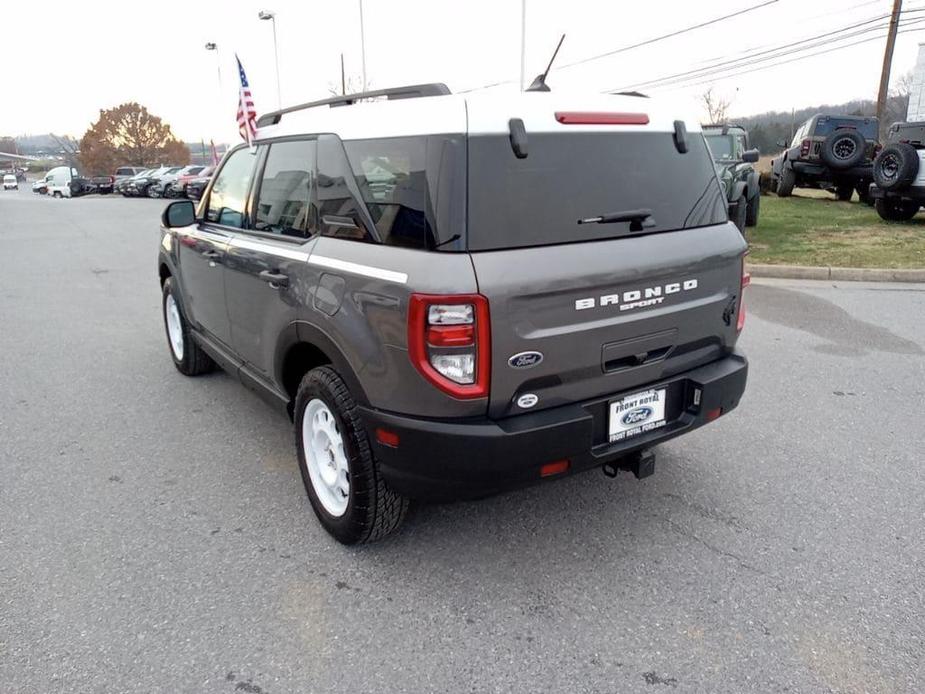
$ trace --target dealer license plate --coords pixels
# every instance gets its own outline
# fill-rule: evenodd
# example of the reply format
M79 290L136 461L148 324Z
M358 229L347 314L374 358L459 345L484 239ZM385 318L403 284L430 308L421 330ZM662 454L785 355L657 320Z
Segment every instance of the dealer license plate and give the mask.
M636 393L610 403L609 420L609 442L618 442L661 427L665 425L666 388Z

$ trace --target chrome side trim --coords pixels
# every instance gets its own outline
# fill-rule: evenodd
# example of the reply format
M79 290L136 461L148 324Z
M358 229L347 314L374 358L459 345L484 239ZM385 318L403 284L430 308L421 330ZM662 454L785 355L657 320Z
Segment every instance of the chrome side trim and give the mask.
M287 248L271 243L265 243L255 240L234 236L229 239L228 244L230 246L269 254L288 259L305 262L309 257L309 253L295 248Z
M319 266L342 271L354 274L383 280L403 284L407 283L408 277L406 273L340 260L333 258L313 254L308 258L308 263Z

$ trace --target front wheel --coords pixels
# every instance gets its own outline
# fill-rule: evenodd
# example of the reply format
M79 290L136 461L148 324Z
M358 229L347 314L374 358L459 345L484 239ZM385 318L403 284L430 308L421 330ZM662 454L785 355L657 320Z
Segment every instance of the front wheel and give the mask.
M876 200L875 205L876 210L883 220L897 222L902 222L911 220L918 211L920 207L919 202L898 199L894 198L882 198Z
M795 172L785 163L782 164L781 172L778 178L776 192L779 197L787 197L791 196L796 183L796 179Z
M750 227L754 227L758 224L760 209L761 195L760 192L753 196L751 201L748 204L746 210L746 226Z
M739 197L734 206L734 210L730 213L730 220L733 221L737 228L744 234L745 230L747 214L747 201L744 194Z
M213 361L192 338L187 322L175 293L173 278L167 278L163 284L162 295L162 310L165 326L168 345L175 367L183 374L189 376L195 376L212 371L216 365Z
M295 437L300 470L309 499L315 513L325 530L341 543L350 544L370 542L383 538L398 528L408 509L409 501L389 488L382 477L356 403L340 375L328 365L310 371L302 379L296 397L294 415Z

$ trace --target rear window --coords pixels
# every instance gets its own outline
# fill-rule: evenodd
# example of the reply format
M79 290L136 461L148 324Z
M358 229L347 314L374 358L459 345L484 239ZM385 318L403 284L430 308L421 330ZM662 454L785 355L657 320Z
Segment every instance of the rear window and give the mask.
M876 118L870 118L864 119L840 117L824 116L817 119L814 131L814 136L827 136L839 128L846 128L857 129L867 140L876 140L878 137L878 122Z
M473 136L469 138L468 249L483 250L601 240L630 234L628 222L578 224L577 220L640 209L651 210L649 233L712 225L727 221L725 197L719 185L709 150L702 136L693 133L688 136L689 151L681 155L675 146L672 132L612 132L595 133L528 133L528 156L520 160L513 155L508 135Z

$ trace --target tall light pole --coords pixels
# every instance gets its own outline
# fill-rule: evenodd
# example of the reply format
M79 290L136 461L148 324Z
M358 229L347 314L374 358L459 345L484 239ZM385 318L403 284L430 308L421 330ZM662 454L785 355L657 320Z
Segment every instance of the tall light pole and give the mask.
M221 63L218 49L218 45L214 42L207 42L204 47L207 51L211 51L215 53L218 79L218 98L216 101L217 116L218 118L217 122L221 122L221 115L223 90L221 70Z
M365 53L365 31L363 13L363 0L359 0L359 12L361 41L361 58L362 92L367 91L366 54Z
M258 13L258 19L265 21L272 21L274 49L276 76L277 86L278 106L281 110L281 93L280 80L277 39L276 22L276 16L275 12L263 10Z

